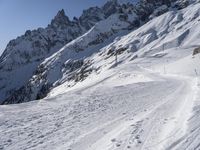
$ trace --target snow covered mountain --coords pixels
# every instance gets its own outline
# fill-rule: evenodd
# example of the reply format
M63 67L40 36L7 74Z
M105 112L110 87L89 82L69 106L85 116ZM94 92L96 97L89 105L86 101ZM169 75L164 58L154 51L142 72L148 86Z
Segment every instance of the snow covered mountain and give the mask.
M0 100L1 102L11 95L17 90L21 88L23 85L27 83L36 70L37 66L48 57L52 55L66 44L84 33L92 27L99 21L108 18L112 14L116 13L120 8L120 7L116 1L111 1L107 3L101 8L93 7L88 9L84 11L82 15L78 18L74 18L72 21L65 15L64 10L59 11L58 13L48 26L46 29L40 28L36 30L31 31L27 31L24 35L19 37L16 39L9 42L6 49L0 58L0 68L1 72L0 77L1 84L0 85ZM21 72L25 72L22 75Z
M161 15L173 7L174 3L165 0L161 1L153 0L149 2L144 0L135 4L136 1L129 1L123 2L116 0L109 0L102 8L94 7L85 10L79 18L74 18L71 22L65 14L63 10L59 11L48 27L44 29L40 28L32 31L28 31L22 36L10 42L0 59L0 67L1 71L0 78L1 83L0 90L0 101L6 103L18 103L42 98L54 87L60 84L67 79L63 79L63 75L68 76L68 79L78 80L71 74L76 74L74 71L88 65L84 59L95 52L102 47L106 45L105 41L110 40L110 43L116 36L124 35L128 32L137 28L146 22L151 18ZM58 66L57 69L62 70L64 66L68 68L63 71L59 71L52 80L45 81L44 74L41 77L41 72L45 63L44 61L47 57L49 59L57 56L56 52L63 46L67 49L74 51L75 53L68 56L66 60L60 60L63 64L60 63L62 67ZM36 78L43 78L42 82L36 89L32 85ZM175 8L184 7L177 3ZM80 54L76 54L81 51L85 51ZM88 53L86 49L91 49ZM77 40L71 41L76 38ZM75 55L78 58L74 58ZM21 72L25 72L22 75ZM70 73L70 76L66 75Z
M135 25L129 24L138 20L138 16L132 14L127 17L125 21L121 19L121 14L119 15L114 14L105 20L98 23L84 35L69 43L56 53L48 58L39 66L36 74L32 78L26 87L21 89L19 92L23 91L21 95L25 96L25 101L29 101L32 97L30 97L30 91L33 91L31 95L38 99L43 98L49 93L51 89L64 83L69 88L75 85L77 82L82 81L91 73L100 72L109 66L111 67L116 64L115 59L117 53L118 57L118 63L126 61L130 57L131 59L138 58L142 58L150 55L154 56L166 49L181 47L195 47L199 41L197 40L199 35L194 33L199 27L193 24L199 19L196 15L196 12L188 17L188 12L179 12L179 14L176 9L167 13L163 16L156 18L144 25L140 28L128 34L126 30ZM9 102L16 101L17 97L14 96L7 100ZM99 39L99 31L101 31L102 38ZM125 34L126 35L119 38L119 36ZM28 93L27 98L25 91ZM20 95L20 100L22 99ZM104 41L108 40L108 42Z
M28 32L24 35L9 43L0 60L0 95L2 104L17 104L0 106L0 149L12 150L17 149L28 149L35 150L39 149L78 150L196 150L200 149L200 131L199 127L200 105L200 69L199 65L200 55L200 4L198 0L143 0L139 1L131 0L124 1L118 0L110 0L101 8L93 7L83 12L82 16L71 21L64 15L64 10L60 11L47 28ZM35 47L31 45L37 41L41 44ZM48 46L53 40L56 44Z

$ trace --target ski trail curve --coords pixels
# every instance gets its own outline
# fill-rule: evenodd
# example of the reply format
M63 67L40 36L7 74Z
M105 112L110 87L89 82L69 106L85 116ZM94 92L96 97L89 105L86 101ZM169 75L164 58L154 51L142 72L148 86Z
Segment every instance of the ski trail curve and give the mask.
M192 79L188 77L174 76L169 76L163 76L167 80L171 80L178 81L180 85L173 93L165 98L165 101L159 104L152 109L144 113L140 113L136 116L134 120L129 121L125 121L121 123L107 134L95 143L90 146L89 150L109 150L118 149L123 150L132 148L141 150L145 149L152 150L156 149L159 150L164 149L171 143L178 140L183 137L186 132L187 128L187 121L190 116L192 111L193 103L196 92L197 79ZM138 143L130 143L134 136L133 134L128 137L122 133L131 132L130 126L142 120L145 120L140 128L145 132L140 135L141 141ZM114 146L112 139L126 139L122 141ZM149 125L145 127L146 122ZM126 117L129 118L129 116Z

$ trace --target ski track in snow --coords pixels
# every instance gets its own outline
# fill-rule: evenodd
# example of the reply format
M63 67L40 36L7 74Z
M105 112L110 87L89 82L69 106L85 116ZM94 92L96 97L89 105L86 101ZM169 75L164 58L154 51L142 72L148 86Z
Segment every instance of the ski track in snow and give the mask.
M187 121L191 114L194 97L196 91L197 79L182 76L162 75L140 68L133 64L121 65L116 71L120 71L120 75L117 73L113 78L113 76L85 90L84 89L74 90L62 95L44 100L25 104L5 106L0 106L0 149L12 150L15 149L28 149L32 150L40 149L91 150L123 150L128 149L139 150L146 149L151 150L174 148L174 141L180 140L186 133L187 127ZM134 82L130 82L135 79L130 75L135 73L135 78L138 76L143 77L144 81ZM129 79L130 83L122 82ZM117 83L112 85L109 83ZM140 74L144 76L139 76ZM121 78L126 78L121 80Z

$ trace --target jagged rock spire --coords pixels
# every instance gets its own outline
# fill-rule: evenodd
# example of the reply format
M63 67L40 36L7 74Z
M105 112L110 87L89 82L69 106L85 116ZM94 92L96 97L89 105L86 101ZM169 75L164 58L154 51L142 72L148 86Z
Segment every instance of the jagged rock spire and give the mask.
M58 11L58 13L57 14L51 22L51 25L55 27L59 26L60 25L67 25L71 23L70 18L69 20L68 15L67 17L63 8L62 10Z

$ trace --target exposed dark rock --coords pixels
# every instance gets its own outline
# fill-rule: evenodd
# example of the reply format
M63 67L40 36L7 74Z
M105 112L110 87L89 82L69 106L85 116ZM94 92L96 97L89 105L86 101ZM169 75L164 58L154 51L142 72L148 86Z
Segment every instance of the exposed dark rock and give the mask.
M193 52L193 56L199 54L200 52L200 47L196 48L195 48Z
M39 100L46 97L48 93L49 93L52 86L53 85L48 84L44 84L44 86L43 84L41 88L38 92L36 98L36 100Z

